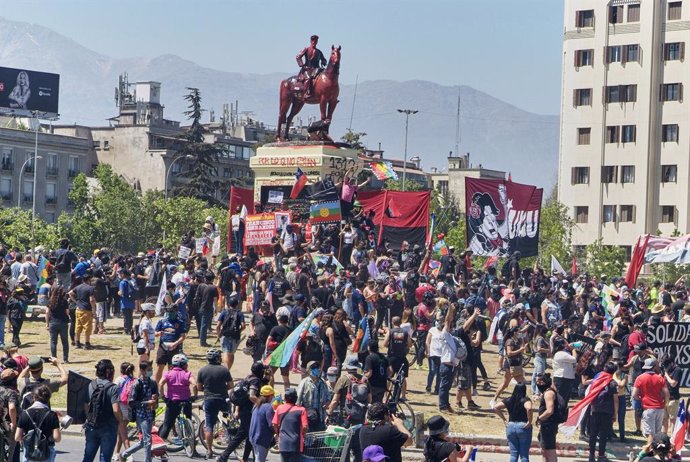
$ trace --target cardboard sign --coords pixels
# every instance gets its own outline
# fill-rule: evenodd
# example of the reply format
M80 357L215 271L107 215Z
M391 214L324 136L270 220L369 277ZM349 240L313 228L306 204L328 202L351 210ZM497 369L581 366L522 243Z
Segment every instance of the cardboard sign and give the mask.
M275 235L275 213L264 213L262 214L247 215L245 225L245 231L244 242L245 248L251 246L263 246L271 244L271 240Z

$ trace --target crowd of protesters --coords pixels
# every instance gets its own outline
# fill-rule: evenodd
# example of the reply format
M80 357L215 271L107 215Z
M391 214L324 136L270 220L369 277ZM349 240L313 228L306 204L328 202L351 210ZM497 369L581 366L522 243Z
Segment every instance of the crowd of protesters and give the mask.
M671 357L656 358L645 342L647 327L656 323L690 319L684 280L629 287L623 279L591 275L567 276L523 267L517 251L498 267L475 268L470 250L457 254L452 246L441 256L432 255L431 247L403 242L399 249L375 238L371 214L361 210L355 200L347 223L312 227L308 239L302 227L284 223L269 249L238 246L224 259L192 252L187 259L162 249L122 256L101 247L86 255L75 252L64 238L57 250L38 252L47 262L45 276L37 263L41 257L10 249L0 250L0 342L6 353L0 378L0 410L7 425L5 440L12 449L20 441L17 379L37 372L39 364L17 354L24 318L30 305L45 305L52 363L59 368L58 347L66 364L71 348L92 349L113 317L123 318L123 333L134 341L139 362L119 364L120 378L110 359L96 364L96 379L88 389L85 462L91 462L100 448L101 460L126 459L142 448L151 459L153 410L159 398L167 400L165 422L159 432L165 438L180 411L189 413L191 396L203 395L208 458L225 462L244 441L243 461L253 452L257 460L264 460L275 439L284 461L299 460L306 431L322 431L331 423L353 428L352 459L401 461L400 449L414 440L404 421L386 406L390 379L400 372L405 379L411 367L427 372L425 392L437 396L439 413L449 415L482 408L474 399L480 390L494 393L489 405L504 422L512 460L528 460L534 425L545 461L555 460L558 428L576 401L585 398L601 376L607 380L579 423L580 435L590 443L590 460L605 460L607 443L612 437L624 443L631 434L648 438L640 457L663 450L662 434L672 430L680 398L680 370ZM427 460L468 460L471 450L448 441L448 419L440 416L428 419ZM234 397L240 428L223 454L213 455L211 433L220 412L227 411L239 383L247 394ZM265 361L307 317L311 319L288 362L281 367L265 366ZM190 372L184 343L194 341L207 350L208 366ZM240 347L254 360L249 376L236 378L235 357ZM127 421L136 422L142 439L131 446L124 432ZM498 362L487 363L483 352L489 342L498 345ZM275 373L280 370L283 402L276 407ZM57 388L48 386L48 393L35 391L34 403L46 401ZM135 385L127 405L120 399L127 382ZM626 411L634 413L635 429L625 429ZM12 342L5 342L5 323L12 332ZM605 286L615 292L602 304ZM400 398L405 399L408 381L404 381ZM431 270L430 259L437 258L440 264ZM217 337L219 349L210 348ZM524 371L531 361L532 373Z

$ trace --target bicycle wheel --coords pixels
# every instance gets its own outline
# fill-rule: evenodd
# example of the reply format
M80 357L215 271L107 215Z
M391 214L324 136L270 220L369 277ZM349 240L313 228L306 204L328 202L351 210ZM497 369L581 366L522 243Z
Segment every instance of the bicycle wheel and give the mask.
M410 404L405 401L398 401L396 405L396 414L403 415L404 417L404 422L405 426L410 432L414 434L416 426L416 417L414 411L410 405Z
M223 450L227 447L229 439L228 434L222 422L220 421L215 424L213 431L213 447L216 449L221 449ZM205 437L204 425L200 425L198 428L197 434L200 442L203 447L208 450L208 449Z
M179 431L183 446L184 446L185 452L188 457L193 457L196 451L196 438L195 436L192 422L186 418L181 418L179 422Z

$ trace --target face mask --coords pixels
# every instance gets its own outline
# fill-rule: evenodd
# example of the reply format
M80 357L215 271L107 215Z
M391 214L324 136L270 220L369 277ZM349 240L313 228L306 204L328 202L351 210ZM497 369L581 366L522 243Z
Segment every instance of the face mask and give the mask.
M442 325L441 321L437 320L436 319L435 326L436 328L440 328Z
M337 376L333 375L329 375L328 376L327 375L328 381L335 382L337 380Z
M537 384L537 387L540 392L543 393L550 387L545 384Z
M311 369L310 372L311 376L314 377L318 377L320 372L320 370L318 369Z
M146 370L146 375L149 379L150 378L153 376L153 372L152 370L148 370L147 372Z

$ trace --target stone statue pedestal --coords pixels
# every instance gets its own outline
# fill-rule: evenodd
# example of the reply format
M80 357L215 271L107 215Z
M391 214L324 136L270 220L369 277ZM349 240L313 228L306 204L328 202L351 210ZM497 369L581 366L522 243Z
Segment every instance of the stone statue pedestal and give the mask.
M261 187L272 186L292 186L295 182L295 175L298 166L312 183L326 178L330 176L336 184L340 182L347 170L354 166L361 166L357 151L341 143L332 143L316 141L296 141L294 142L286 142L270 143L258 148L254 157L250 158L250 167L253 171L255 176L254 185L254 193L255 201L260 201Z

